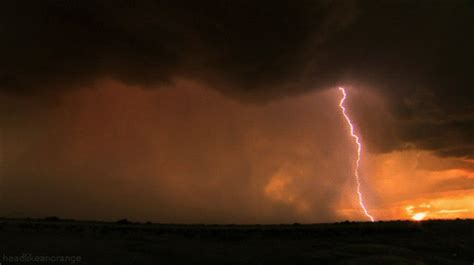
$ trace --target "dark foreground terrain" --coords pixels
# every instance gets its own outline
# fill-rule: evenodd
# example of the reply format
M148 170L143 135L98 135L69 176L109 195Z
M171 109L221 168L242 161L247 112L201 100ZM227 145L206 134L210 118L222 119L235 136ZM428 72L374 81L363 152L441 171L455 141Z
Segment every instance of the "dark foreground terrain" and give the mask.
M457 264L470 265L474 263L474 220L407 222L402 221L367 223L346 222L333 224L299 225L188 225L142 224L131 223L124 220L115 223L95 222L79 222L50 218L43 220L22 220L0 219L0 261L2 265L9 264L101 264L105 265L122 264L243 264L359 264L363 265L390 264Z

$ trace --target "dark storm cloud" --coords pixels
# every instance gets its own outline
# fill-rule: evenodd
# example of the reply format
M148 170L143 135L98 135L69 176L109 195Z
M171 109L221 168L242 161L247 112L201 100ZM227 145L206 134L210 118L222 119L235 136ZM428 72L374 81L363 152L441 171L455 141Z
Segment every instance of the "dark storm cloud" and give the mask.
M218 82L215 86L234 94L239 94L238 89L245 93L263 95L274 92L266 91L269 86L280 86L284 83L293 82L308 63L305 52L309 45L319 46L333 33L344 27L351 18L354 7L350 2L343 4L320 1L295 2L289 1L256 2L252 1L49 1L4 1L1 8L2 60L0 71L0 84L3 90L20 93L41 93L53 89L65 89L86 84L99 77L107 75L132 84L153 85L172 82L173 77L184 76L213 83ZM318 59L319 71L324 73L323 65L329 63L325 55ZM321 76L321 82L328 79Z
M366 15L361 15L356 23L351 26L351 33L343 37L349 39L350 55L354 60L349 62L348 69L350 84L375 90L387 100L394 120L395 139L391 138L378 144L377 148L388 151L399 148L414 146L418 148L435 151L437 154L449 156L474 156L473 148L474 144L474 99L472 69L474 38L474 6L471 1L424 1L411 2L393 1L388 4L371 5L364 9ZM363 105L363 98L358 98L358 104ZM367 132L369 141L375 138Z
M342 84L376 91L387 100L394 122L393 130L388 134L382 130L378 136L371 132L363 132L375 151L384 152L413 145L445 155L473 157L474 87L472 72L474 37L474 6L471 1L184 1L2 1L0 15L0 31L2 38L0 45L0 89L5 93L49 96L71 88L90 85L98 78L108 76L126 83L154 87L172 83L177 77L197 80L236 98L253 101L265 100L299 93L313 89L322 89Z

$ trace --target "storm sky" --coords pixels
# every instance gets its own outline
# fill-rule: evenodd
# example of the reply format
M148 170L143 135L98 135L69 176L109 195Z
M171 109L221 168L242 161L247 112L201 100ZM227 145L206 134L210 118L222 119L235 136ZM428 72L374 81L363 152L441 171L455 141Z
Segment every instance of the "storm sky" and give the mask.
M340 95L336 87L343 86L348 92L347 107L363 143L362 182L366 202L376 219L405 219L420 211L432 218L474 217L474 87L472 65L474 58L474 1L100 1L58 0L32 1L3 1L0 5L0 130L1 178L0 203L3 217L40 217L54 215L70 218L112 220L123 218L142 221L196 223L262 223L339 221L347 219L364 220L356 199L353 172L355 148L338 106Z

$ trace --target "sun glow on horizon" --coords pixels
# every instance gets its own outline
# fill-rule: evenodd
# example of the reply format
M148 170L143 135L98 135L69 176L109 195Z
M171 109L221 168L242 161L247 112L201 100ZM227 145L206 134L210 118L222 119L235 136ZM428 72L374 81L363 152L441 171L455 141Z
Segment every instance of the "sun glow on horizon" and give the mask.
M417 213L412 216L412 219L416 221L422 221L427 215L427 213L425 212L419 212L421 213Z

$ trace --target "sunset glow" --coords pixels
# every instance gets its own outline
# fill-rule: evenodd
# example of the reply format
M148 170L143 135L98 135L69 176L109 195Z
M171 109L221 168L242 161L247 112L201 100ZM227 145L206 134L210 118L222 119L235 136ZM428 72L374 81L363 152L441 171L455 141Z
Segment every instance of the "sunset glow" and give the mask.
M427 215L427 213L423 212L419 213L417 213L412 216L412 219L416 221L420 221L424 219Z

